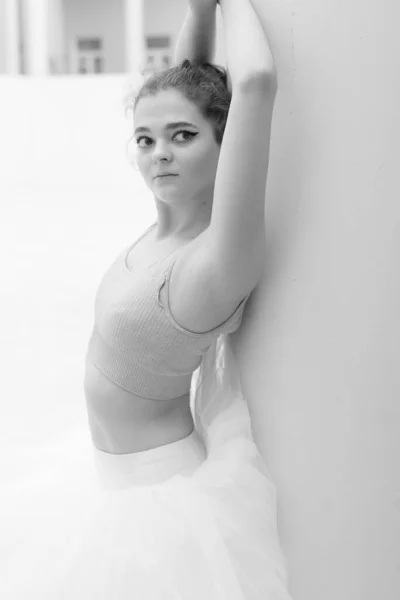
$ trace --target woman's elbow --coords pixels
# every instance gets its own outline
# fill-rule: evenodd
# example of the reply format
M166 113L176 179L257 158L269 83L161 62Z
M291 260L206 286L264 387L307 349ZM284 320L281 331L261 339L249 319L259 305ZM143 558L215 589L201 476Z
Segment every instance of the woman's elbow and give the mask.
M278 79L276 67L274 66L267 69L265 68L253 71L241 79L240 83L240 87L243 91L254 90L259 90L263 92L276 92L278 87Z

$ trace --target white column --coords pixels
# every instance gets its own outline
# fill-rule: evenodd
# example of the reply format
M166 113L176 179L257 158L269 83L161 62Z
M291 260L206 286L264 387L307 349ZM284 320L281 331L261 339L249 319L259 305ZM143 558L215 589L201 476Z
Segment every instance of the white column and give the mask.
M26 19L26 54L27 74L31 75L40 76L48 75L50 71L49 64L49 44L48 27L49 9L48 4L49 0L25 0L24 12Z
M144 0L125 0L125 38L126 42L125 49L125 71L134 75L138 73L136 72L145 66L145 44L144 21Z
M19 43L18 8L17 0L5 0L5 29L4 27L5 34L6 56L6 73L12 75L19 74Z

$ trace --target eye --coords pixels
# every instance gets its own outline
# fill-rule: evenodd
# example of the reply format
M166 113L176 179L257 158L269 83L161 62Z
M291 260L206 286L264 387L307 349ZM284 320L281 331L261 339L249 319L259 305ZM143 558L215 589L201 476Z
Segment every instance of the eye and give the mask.
M177 132L174 136L174 139L177 135L182 134L186 134L190 137L189 138L182 140L184 141L188 141L197 135L198 135L198 132L194 133L187 130L182 130ZM137 145L141 148L145 148L150 146L146 144L143 146L142 144L140 147L140 141L143 139L147 140L151 140L152 139L147 136L140 136L137 140Z

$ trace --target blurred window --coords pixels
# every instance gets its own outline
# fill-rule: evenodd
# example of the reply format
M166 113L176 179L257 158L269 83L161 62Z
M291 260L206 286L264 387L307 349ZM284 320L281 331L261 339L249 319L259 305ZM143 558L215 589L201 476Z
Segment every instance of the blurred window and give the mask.
M78 38L78 49L81 51L95 51L102 50L102 39L100 38Z

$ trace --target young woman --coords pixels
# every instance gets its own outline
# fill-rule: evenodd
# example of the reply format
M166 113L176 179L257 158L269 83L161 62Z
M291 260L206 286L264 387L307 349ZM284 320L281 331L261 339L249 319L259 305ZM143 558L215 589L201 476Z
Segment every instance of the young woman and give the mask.
M221 0L229 72L207 62L213 46L216 0L189 0L189 10L177 48L177 65L148 78L132 101L137 167L154 195L158 220L114 260L99 284L95 302L95 321L86 359L85 389L91 438L86 431L59 450L60 459L49 469L9 487L3 495L0 596L9 600L134 600L289 600L286 565L279 541L276 518L276 490L252 436L250 418L228 334L238 330L246 302L261 277L265 248L264 207L271 119L277 84L273 61L261 24L249 0Z

